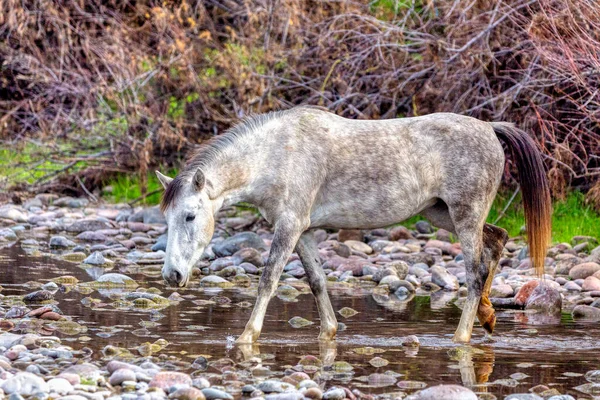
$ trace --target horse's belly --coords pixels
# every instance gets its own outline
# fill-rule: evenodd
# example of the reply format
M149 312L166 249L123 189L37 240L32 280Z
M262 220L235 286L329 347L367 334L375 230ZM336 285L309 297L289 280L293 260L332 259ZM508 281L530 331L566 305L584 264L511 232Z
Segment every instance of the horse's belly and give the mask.
M401 222L417 214L435 203L436 199L429 196L415 196L415 194L391 198L384 198L378 195L366 196L364 194L345 199L332 199L315 205L311 213L311 227L316 228L320 227L325 228L370 229L387 226Z

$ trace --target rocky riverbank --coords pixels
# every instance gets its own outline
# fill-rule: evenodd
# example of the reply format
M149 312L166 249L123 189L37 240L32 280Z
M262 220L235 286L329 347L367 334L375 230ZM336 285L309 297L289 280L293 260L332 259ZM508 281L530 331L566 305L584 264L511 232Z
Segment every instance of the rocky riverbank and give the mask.
M55 297L72 290L87 296L81 302L92 307L107 301L94 298L93 293L103 291L114 309L163 311L183 300L186 295L175 292L166 297L162 293L128 276L127 271L142 271L145 275L159 278L166 244L166 224L157 207L132 209L125 205L90 204L84 199L60 198L50 195L40 195L21 205L0 205L0 246L19 246L33 256L46 255L57 260L75 263L95 278L89 282L68 275L31 282L29 293L22 295L0 295L0 328L5 331L0 337L0 388L15 400L22 397L37 398L102 399L107 397L129 399L173 398L178 399L230 399L241 396L282 400L307 398L335 400L373 397L350 385L324 387L320 378L321 361L305 358L287 368L283 377L272 379L261 373L260 359L251 359L241 365L229 360L211 361L201 356L191 362L194 372L181 372L168 360L156 356L168 344L160 339L141 345L135 357L117 346L105 346L100 359L91 358L90 349L72 349L55 334L84 332L85 325L63 312L54 301ZM420 221L412 231L401 226L367 231L316 232L323 267L330 283L369 289L383 308L411 301L414 297L445 293L459 308L466 295L466 275L460 247L448 232L433 229L426 221ZM568 313L576 320L600 320L600 248L595 238L575 237L571 243L560 243L549 249L543 283L535 277L522 240L514 238L507 243L492 289L493 303L498 307L521 310L524 324L559 323L562 315ZM204 257L194 269L194 280L204 289L248 288L256 285L265 263L273 233L264 221L251 212L231 209L220 212L214 238ZM419 391L424 385L396 384L403 392L395 392L396 397L413 396L417 399L476 399L474 392L464 387L435 386ZM278 289L278 297L292 299L307 291L302 264L294 253L287 264ZM551 398L561 393L547 386L518 399ZM600 389L600 372L591 369L586 376L591 394ZM315 322L296 316L288 324L299 328ZM419 347L419 339L410 335L402 340L407 347ZM229 298L217 295L209 300L218 304L231 302ZM356 310L346 307L338 311L343 318L351 316ZM252 307L248 301L235 304L239 307ZM344 366L337 365L333 367L342 373ZM479 398L491 399L491 393Z

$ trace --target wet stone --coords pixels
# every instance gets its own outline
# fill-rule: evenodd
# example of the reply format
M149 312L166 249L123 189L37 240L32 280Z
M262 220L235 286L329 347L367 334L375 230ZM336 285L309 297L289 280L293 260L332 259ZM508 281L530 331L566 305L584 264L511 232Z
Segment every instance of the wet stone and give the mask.
M161 371L155 375L149 385L151 387L156 387L161 389L166 390L177 384L183 384L191 386L192 384L192 379L188 375L179 372L167 371Z
M180 388L169 394L169 399L192 400L205 400L205 396L202 391L196 388L192 387L186 388Z
M448 400L477 400L477 395L469 389L458 385L438 385L420 391L416 394L407 398L407 400L437 400L441 399Z
M102 265L106 264L106 260L102 254L101 252L96 251L86 258L83 262L84 264L95 265Z
M291 318L288 322L292 327L296 328L300 328L314 324L312 321L310 321L298 316Z
M344 389L340 388L336 388L334 387L324 392L322 398L326 400L342 400L346 397L346 393Z
M112 373L109 379L109 383L112 385L119 385L126 381L136 381L136 375L134 371L130 369L121 368L117 370Z
M0 388L7 394L18 394L24 396L30 396L40 392L44 393L49 391L47 383L41 378L33 374L26 372L19 372L5 381Z
M232 396L226 392L223 391L215 388L205 388L201 390L207 400L216 400L220 399L225 400L233 400L233 396Z
M33 292L27 295L22 299L26 303L38 303L50 300L52 300L54 297L53 293L47 290L38 290L40 291Z
M74 247L76 244L72 241L63 236L54 236L50 239L49 244L50 248L67 248Z

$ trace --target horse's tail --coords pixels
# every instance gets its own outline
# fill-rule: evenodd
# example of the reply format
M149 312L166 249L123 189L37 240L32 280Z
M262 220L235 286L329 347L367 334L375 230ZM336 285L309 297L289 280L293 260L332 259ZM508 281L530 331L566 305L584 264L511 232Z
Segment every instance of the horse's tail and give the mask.
M545 171L541 153L533 140L528 134L509 123L495 122L491 124L498 138L505 142L511 151L518 173L518 177L523 199L526 224L526 229L530 256L538 277L544 274L544 264L547 248L551 240L551 221L552 207L548 181Z

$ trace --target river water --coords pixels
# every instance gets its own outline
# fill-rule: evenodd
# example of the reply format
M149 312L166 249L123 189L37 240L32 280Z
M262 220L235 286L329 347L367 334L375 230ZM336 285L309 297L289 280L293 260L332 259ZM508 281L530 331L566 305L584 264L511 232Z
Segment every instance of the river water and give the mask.
M591 398L575 388L587 383L583 375L588 371L600 368L600 326L596 323L576 323L567 316L550 324L533 320L521 311L498 311L497 330L492 339L486 339L481 328L476 327L471 345L459 346L450 341L460 316L460 310L454 303L455 293L438 292L430 296L417 296L408 301L374 294L370 286L330 284L329 289L335 311L348 306L359 313L348 318L338 317L346 326L332 345L320 345L318 341L318 315L312 295L305 289L295 299L275 297L269 307L263 332L258 345L238 347L232 341L240 334L251 312L256 288L210 289L200 287L197 278L189 288L178 290L183 300L160 310L118 309L112 305L120 290L100 290L84 294L77 290L60 290L55 294L56 304L64 314L88 329L77 333L37 329L38 333L59 336L63 342L78 350L86 346L94 351L92 358L102 359L102 349L109 345L129 350L138 357L138 346L162 338L170 343L159 352L160 357L173 359L173 367L188 372L194 371L193 360L202 355L212 362L226 357L237 363L256 357L261 358L273 377L281 377L284 371L308 354L317 357L325 363L322 378L330 381L328 385L341 384L375 394L412 391L406 387L453 383L469 386L477 393L492 393L500 398L509 393L523 393L540 384L583 398ZM16 243L0 250L0 279L3 307L7 309L10 296L31 293L38 286L56 277L71 275L83 282L92 281L106 271L101 268L82 269L78 265L47 255L30 255ZM133 278L144 288L155 288L166 298L175 290L165 286L156 268L151 270L128 266L114 269ZM315 323L302 328L294 328L287 322L297 315ZM416 335L421 343L418 348L401 347L406 335ZM386 361L371 361L377 357L387 360L388 364L376 367Z

